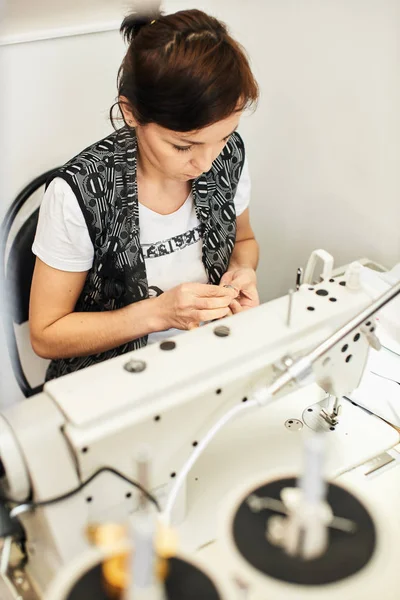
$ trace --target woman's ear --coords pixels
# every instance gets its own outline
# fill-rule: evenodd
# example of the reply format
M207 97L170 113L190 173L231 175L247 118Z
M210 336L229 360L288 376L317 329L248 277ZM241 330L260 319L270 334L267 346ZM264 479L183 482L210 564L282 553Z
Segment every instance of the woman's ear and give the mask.
M132 111L129 101L125 96L120 96L119 99L119 105L121 112L122 112L125 123L130 127L135 127L139 124L138 123L133 114Z

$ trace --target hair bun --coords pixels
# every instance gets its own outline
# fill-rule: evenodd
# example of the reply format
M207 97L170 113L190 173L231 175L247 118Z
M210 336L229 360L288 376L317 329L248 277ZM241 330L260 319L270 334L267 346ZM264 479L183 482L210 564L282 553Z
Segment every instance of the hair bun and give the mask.
M136 0L135 11L129 15L125 17L120 28L120 31L126 42L131 43L141 30L145 26L160 17L160 2L156 0Z
M132 41L138 34L143 27L150 23L152 19L145 17L133 14L128 16L124 19L120 28L120 32L124 38L127 43L131 43Z

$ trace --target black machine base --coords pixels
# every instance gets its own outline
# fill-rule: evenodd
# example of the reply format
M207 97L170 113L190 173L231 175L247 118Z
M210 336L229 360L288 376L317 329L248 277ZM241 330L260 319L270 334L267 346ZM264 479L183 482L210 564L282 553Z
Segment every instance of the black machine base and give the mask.
M214 584L204 572L191 564L179 558L171 558L168 562L169 564L168 575L165 582L166 596L168 600L220 600L220 596ZM65 600L110 600L109 596L104 586L101 564L94 567L84 574L75 584L69 593Z
M327 501L331 507L335 516L349 519L357 525L354 533L347 533L331 528L329 530L329 545L325 554L316 559L307 561L289 556L279 547L272 545L266 538L267 520L276 513L270 510L262 510L255 514L247 504L247 496L238 509L232 524L233 539L239 552L246 561L260 572L273 578L289 583L318 586L342 580L356 573L366 566L374 552L376 544L376 532L371 517L362 504L352 495L340 487L330 484L328 488ZM295 479L283 479L273 481L255 489L250 493L260 497L280 499L280 492L287 487L294 487L298 484Z

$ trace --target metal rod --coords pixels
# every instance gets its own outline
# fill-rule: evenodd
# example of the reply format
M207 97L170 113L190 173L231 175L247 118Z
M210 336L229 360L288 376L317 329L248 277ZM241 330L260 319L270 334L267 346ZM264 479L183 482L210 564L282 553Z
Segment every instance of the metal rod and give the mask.
M297 270L296 283L296 291L298 291L303 281L303 268L299 267Z
M375 314L379 310L393 299L400 294L400 282L398 282L362 311L307 354L300 358L294 361L292 365L273 382L266 390L267 395L271 397L281 391L285 386L293 381L301 381L308 372L312 372L312 365L327 352L333 348L341 340Z
M254 495L251 495L247 500L247 504L252 512L257 513L267 510L279 513L284 515L288 515L289 511L286 505L281 500L273 498L267 497L262 498ZM357 526L355 522L349 519L341 517L337 517L333 515L327 527L351 534L357 530Z
M136 457L137 469L137 477L138 481L142 487L142 489L150 489L150 472L151 454L150 450L147 446L143 446L137 453ZM142 510L145 510L149 508L149 503L147 498L143 492L140 492L139 497L139 505Z
M339 397L335 397L333 406L332 410L332 414L335 416L338 416L340 405L340 399Z
M12 542L13 540L11 535L4 540L3 547L1 555L0 564L0 575L5 576L7 575L11 554Z
M292 289L290 289L288 293L288 297L289 301L288 305L287 322L287 327L290 327L291 323L292 314L293 302L294 290Z

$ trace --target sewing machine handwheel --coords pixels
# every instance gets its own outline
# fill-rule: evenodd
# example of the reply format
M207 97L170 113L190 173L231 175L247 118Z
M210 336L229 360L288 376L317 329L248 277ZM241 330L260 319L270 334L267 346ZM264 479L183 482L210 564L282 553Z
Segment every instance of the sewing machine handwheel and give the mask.
M232 539L240 555L255 569L261 573L284 582L303 585L322 585L342 580L358 572L368 564L376 548L376 534L373 522L369 514L362 504L350 493L341 487L329 483L327 499L335 515L349 519L356 524L356 531L352 534L329 528L329 547L325 554L315 560L305 561L288 555L280 548L271 544L267 539L266 532L267 518L278 513L270 510L252 511L247 503L248 495L253 494L258 496L280 499L280 493L283 488L296 486L296 480L292 478L272 480L250 491L243 500L234 515L231 525Z

